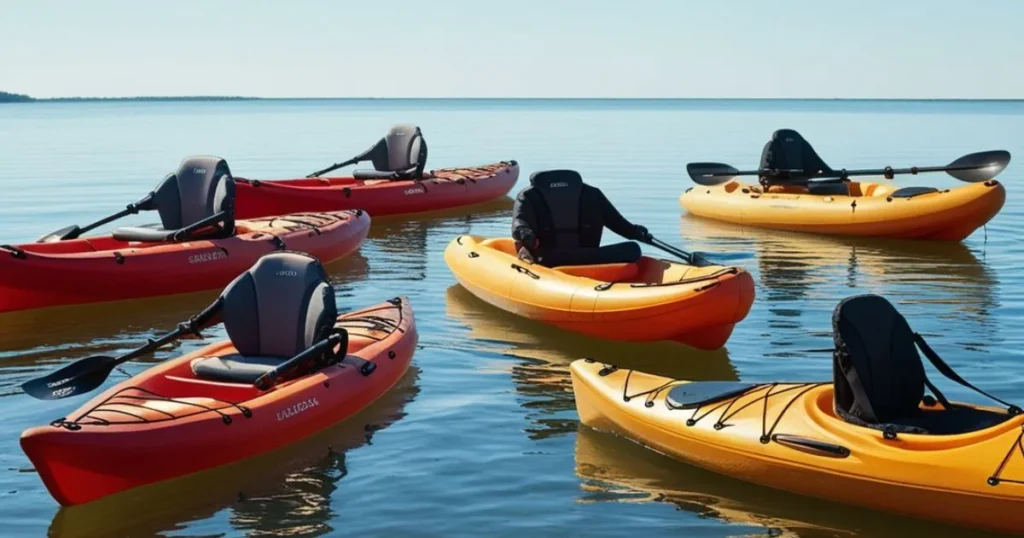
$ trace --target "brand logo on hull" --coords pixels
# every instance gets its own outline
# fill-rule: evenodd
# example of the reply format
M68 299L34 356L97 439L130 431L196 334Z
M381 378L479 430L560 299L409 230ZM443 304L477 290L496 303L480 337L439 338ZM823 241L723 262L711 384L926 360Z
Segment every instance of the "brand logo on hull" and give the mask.
M277 420L282 421L296 416L301 413L319 405L317 398L311 398L300 402L288 408L283 409L277 413Z
M227 258L227 255L223 251L219 251L208 252L189 256L189 264L205 263Z

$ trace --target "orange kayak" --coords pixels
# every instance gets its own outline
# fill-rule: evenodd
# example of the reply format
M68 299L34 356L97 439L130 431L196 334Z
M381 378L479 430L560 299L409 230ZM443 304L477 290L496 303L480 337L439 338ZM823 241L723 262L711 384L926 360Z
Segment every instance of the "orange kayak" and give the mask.
M62 505L81 504L133 488L191 474L255 456L303 439L353 415L384 395L407 371L417 343L417 333L409 300L402 298L338 317L337 326L347 329L349 337L348 355L376 365L374 369L363 368L346 361L283 383L264 393L250 384L198 380L190 364L196 359L228 355L236 351L229 342L217 343L150 369L112 387L67 416L45 426L31 428L22 434L21 445L53 497Z
M676 394L696 393L702 384L663 377L580 359L571 365L573 388L581 421L594 429L618 433L675 458L732 477L804 495L958 525L1003 532L1024 532L1024 433L1024 415L1012 416L993 426L966 433L944 435L900 434L888 440L880 430L852 425L835 415L832 383L758 384L719 383L723 397L707 404L682 408L676 404ZM958 404L1006 415L1006 410Z
M518 180L519 166L514 160L487 165L433 170L422 179L408 180L358 179L350 177L334 177L268 180L254 180L235 178L237 199L236 212L238 218L250 218L299 212L362 209L374 217L441 210L481 203L505 196Z
M488 239L466 235L452 240L445 252L445 260L460 284L479 298L497 307L527 318L544 322L569 330L606 339L629 341L675 340L702 349L716 349L724 345L736 324L747 315L754 299L754 284L748 272L736 267L711 266L701 267L647 257L635 263L612 264L550 268L524 262L514 255L514 241L509 238Z
M758 185L734 180L719 186L693 186L680 196L680 204L686 211L697 216L756 227L840 235L894 238L960 241L993 218L1005 204L1006 192L1002 184L995 180L961 186L945 190L923 189L902 196L894 186L877 183L849 182L844 194L816 194L805 187L773 187L766 192Z

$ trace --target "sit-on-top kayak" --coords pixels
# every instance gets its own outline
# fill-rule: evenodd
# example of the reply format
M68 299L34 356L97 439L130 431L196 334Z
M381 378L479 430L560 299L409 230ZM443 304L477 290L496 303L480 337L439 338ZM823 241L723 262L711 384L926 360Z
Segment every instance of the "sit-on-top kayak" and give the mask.
M307 252L327 263L357 251L369 231L370 217L362 211L340 211L331 213L296 214L280 217L235 221L235 234L229 237L178 242L155 242L123 241L109 235L45 243L31 243L14 246L0 245L0 313L58 306L64 306L179 294L221 288L265 254L283 249Z
M754 282L747 272L737 267L712 266L700 267L642 256L639 262L550 268L520 260L515 254L514 241L510 238L485 239L477 236L464 235L452 240L445 252L445 260L460 284L477 297L495 306L524 317L552 324L561 328L606 339L629 341L675 340L701 349L715 349L724 345L736 324L746 316L754 299Z
M198 363L220 362L221 375L246 375L247 371L224 367L231 361L217 359L237 352L231 342L216 343L160 365L117 384L67 416L49 425L31 428L22 435L21 445L54 498L62 505L77 505L126 490L213 468L263 453L305 438L360 411L388 391L407 371L418 340L411 306L404 297L337 317L335 328L344 328L348 333L347 356L343 361L279 384L264 392L250 382L205 379ZM270 338L243 333L240 338ZM280 330L261 326L268 334ZM266 364L267 357L249 359Z
M840 235L956 241L964 239L995 216L1005 203L1006 191L1000 182L993 180L941 190L926 187L897 189L887 184L855 182L822 186L830 189L819 195L820 187L773 186L766 192L758 185L734 180L721 185L711 186L697 185L686 190L680 197L680 206L697 216L757 227Z
M369 212L373 217L440 210L486 202L507 195L518 179L519 167L515 160L481 166L441 169L428 172L418 179L362 179L355 177L324 177L272 180L244 180L237 178L238 218L249 218L296 212L360 209Z
M285 249L309 253L327 264L357 250L369 232L370 218L363 210L297 214L235 221L235 181L224 159L202 156L184 159L177 172L167 176L149 195L120 212L84 227L70 226L44 236L34 243L0 246L0 313L187 293L221 288L267 253ZM117 228L109 236L81 237L84 232L133 213L158 210L161 225Z
M842 300L832 316L834 332L833 379L831 383L756 383L682 381L587 360L574 361L570 370L580 421L593 428L618 433L681 460L740 479L809 496L955 524L999 531L1024 532L1024 417L1022 409L985 392L960 377L883 297L863 295ZM918 349L947 378L1007 407L999 408L949 401L927 377Z
M594 429L618 433L678 459L740 479L824 499L957 524L999 531L1024 531L1024 455L1021 442L1024 414L982 431L950 436L901 435L895 440L885 440L881 432L848 424L833 412L833 388L827 383L746 385L740 393L698 408L678 409L669 404L674 388L684 389L690 383L579 359L571 365L573 388L581 421ZM695 387L713 382L694 382Z

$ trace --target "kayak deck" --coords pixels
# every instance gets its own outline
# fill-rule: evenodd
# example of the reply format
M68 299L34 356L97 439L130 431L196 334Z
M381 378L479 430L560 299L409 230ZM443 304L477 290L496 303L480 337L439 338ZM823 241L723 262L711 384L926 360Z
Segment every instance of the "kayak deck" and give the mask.
M670 404L672 391L689 383L580 359L571 365L574 392L581 421L592 428L618 433L688 463L740 479L801 494L913 516L992 530L1024 529L1024 514L1018 509L1024 498L1024 450L1021 446L1024 416L1010 417L1001 410L970 406L982 414L1002 415L989 427L965 433L942 435L899 434L895 439L885 439L882 431L848 424L834 414L832 386L827 383L774 383L753 385L740 393L685 409Z
M230 343L221 342L157 366L115 385L67 416L48 425L29 429L22 435L21 445L54 498L63 505L81 504L128 489L190 474L247 458L299 440L344 419L376 400L401 378L409 366L418 339L410 305L402 298L338 317L337 327L344 327L349 333L348 357L343 362L283 383L263 392L248 383L208 381L197 377L191 369L194 360L235 353ZM377 366L368 373L360 366L365 360Z
M842 235L914 239L960 241L993 218L1005 204L1005 188L995 180L965 185L945 190L931 189L898 189L891 185L863 182L829 185L834 192L819 194L804 187L772 187L767 191L755 184L747 184L734 180L722 185L710 187L696 186L688 189L680 196L680 205L693 215L739 224L774 229Z

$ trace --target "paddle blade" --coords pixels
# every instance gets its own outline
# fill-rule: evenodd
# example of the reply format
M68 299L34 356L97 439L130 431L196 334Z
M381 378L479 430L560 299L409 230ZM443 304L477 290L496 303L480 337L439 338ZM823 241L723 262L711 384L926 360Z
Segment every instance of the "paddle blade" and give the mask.
M42 377L31 380L22 385L22 390L29 395L40 400L56 400L91 391L103 384L117 363L115 358L107 356L91 356L82 359Z
M80 227L77 225L71 225L41 237L35 241L38 243L49 243L78 238L82 232Z
M693 181L699 185L710 186L720 185L735 179L739 172L736 168L722 163L700 162L696 162L687 164L687 171Z
M1004 170L1010 162L1011 157L1009 152L1004 150L995 150L966 155L954 161L948 165L948 174L962 181L969 182L982 182L993 178Z

